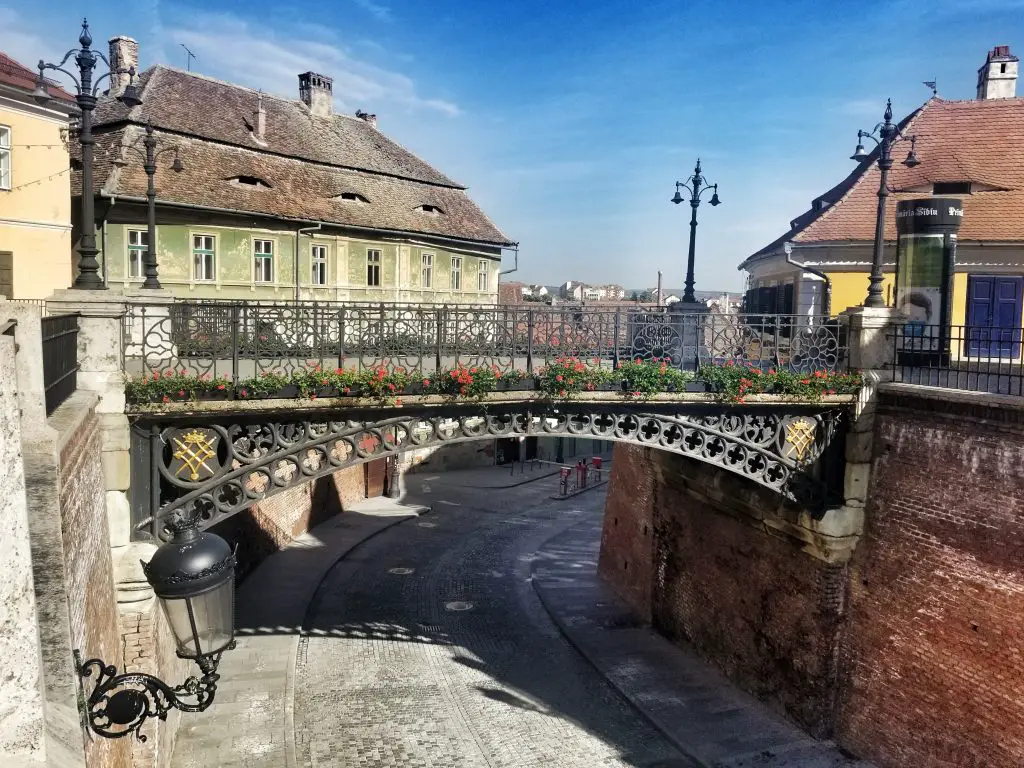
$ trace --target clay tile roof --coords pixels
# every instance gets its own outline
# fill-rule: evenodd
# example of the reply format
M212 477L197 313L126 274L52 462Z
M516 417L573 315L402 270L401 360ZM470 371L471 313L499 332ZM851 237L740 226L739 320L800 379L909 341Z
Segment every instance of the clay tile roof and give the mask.
M900 164L910 146L901 142L893 148L894 165L889 175L889 187L894 190L887 212L885 238L895 240L895 200L931 196L934 182L973 182L972 194L963 196L964 217L959 233L960 240L1024 241L1024 98L957 101L947 101L934 97L901 123L905 134L917 136L916 154L922 163L911 170ZM751 256L742 265L777 250L787 239L797 243L873 241L879 174L876 151L837 186L820 196L830 204L817 210L813 207L793 220L790 230Z
M101 99L96 111L95 190L114 196L145 196L146 178L137 157L124 147L141 139L143 124L151 120L163 145L178 145L185 171L177 175L161 164L156 177L158 200L289 219L453 238L501 246L513 244L473 202L462 187L387 137L362 119L338 115L314 117L303 102L262 95L265 118L264 140L258 142L253 135L254 115L260 94L256 91L159 65L142 72L138 81L143 103L131 110L109 96ZM231 182L239 177L253 177L265 182L265 186ZM82 183L77 173L72 181L74 191ZM423 205L439 210L424 213ZM355 200L340 199L346 193Z
M35 88L35 84L38 74L38 70L32 70L0 51L0 84L11 86L27 93L31 93ZM70 105L75 105L75 100L73 96L58 86L55 82L47 80L51 97L56 101L64 102Z

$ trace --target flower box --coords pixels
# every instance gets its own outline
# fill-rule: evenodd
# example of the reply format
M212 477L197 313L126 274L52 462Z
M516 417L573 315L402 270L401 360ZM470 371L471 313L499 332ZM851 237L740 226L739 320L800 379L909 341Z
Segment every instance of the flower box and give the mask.
M282 387L275 392L269 393L263 396L266 399L294 399L300 397L300 391L298 386L294 384L289 384Z
M197 400L214 401L230 400L231 395L231 391L227 386L223 389L214 389L197 392Z
M505 377L499 378L496 383L495 391L536 391L537 387L537 382L535 378L531 377L510 377Z
M429 393L428 387L424 386L423 381L413 381L407 383L401 391L400 394L405 395L424 395Z
M333 386L319 386L315 391L315 396L318 398L336 398L342 396L342 394L340 390Z
M687 383L684 390L689 393L706 393L710 391L707 382L700 380L695 380Z

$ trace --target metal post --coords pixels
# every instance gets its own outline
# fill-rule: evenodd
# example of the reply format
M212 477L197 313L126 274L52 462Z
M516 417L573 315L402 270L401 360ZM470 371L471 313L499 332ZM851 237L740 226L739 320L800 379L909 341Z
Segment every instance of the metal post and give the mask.
M159 527L158 512L160 504L160 474L156 469L160 466L162 449L159 425L153 424L150 430L150 464L149 468L150 480L150 508L147 515L151 521L151 528L150 532L155 540L159 541Z
M442 350L444 327L444 310L440 308L435 311L436 321L435 348L435 373L442 371Z
M614 316L612 358L612 366L613 370L617 370L619 366L620 358L621 309L617 307Z
M158 279L158 272L156 252L156 198L155 183L156 161L156 141L151 121L146 127L146 134L143 142L146 152L144 166L144 170L147 176L147 191L148 245L145 256L144 270L145 280L141 287L145 289L158 289L162 287Z
M344 306L338 310L338 338L337 361L337 367L343 370L345 359L345 336L346 332L345 311Z
M532 374L534 370L533 360L535 323L534 309L527 309L527 340L526 363L526 368L528 373Z
M687 262L687 270L684 293L682 301L691 303L695 302L694 286L695 280L694 276L695 266L695 239L697 224L697 209L699 205L699 199L696 194L690 201L691 209L689 244ZM697 185L697 179L695 179L695 188Z
M237 385L239 378L239 344L240 306L236 303L231 305L231 343L232 365L232 388Z
M864 307L885 307L885 302L882 289L883 276L882 268L884 241L885 214L888 194L887 175L893 164L891 156L891 147L892 137L883 125L882 132L883 140L878 165L880 172L880 182L877 194L878 198L874 242L868 292L864 303ZM886 110L887 122L891 115L891 110Z
M79 140L82 150L82 180L81 221L82 233L79 245L79 272L73 284L74 289L91 290L103 290L107 288L99 274L95 233L95 220L93 174L93 155L94 139L92 133L92 114L98 100L92 94L92 73L95 66L95 56L89 49L91 37L85 29L80 39L83 49L76 58L81 77L81 90L76 99L81 112L81 128Z

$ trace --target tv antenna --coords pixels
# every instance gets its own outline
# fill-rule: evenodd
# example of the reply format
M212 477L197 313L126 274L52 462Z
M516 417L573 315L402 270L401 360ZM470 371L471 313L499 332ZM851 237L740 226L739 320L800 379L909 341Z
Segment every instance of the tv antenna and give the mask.
M190 64L191 64L191 60L196 59L195 55L182 43L180 43L181 47L186 51L187 56L186 63L187 71L191 71Z
M924 81L923 84L927 87L931 89L933 96L937 96L937 80L933 80L929 81Z

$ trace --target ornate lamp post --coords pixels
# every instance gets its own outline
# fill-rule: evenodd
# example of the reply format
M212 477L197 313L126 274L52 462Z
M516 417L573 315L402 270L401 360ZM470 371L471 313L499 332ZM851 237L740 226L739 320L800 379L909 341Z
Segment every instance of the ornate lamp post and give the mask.
M195 660L202 673L200 677L191 676L174 688L157 678L143 673L118 673L115 667L93 657L78 666L82 678L91 678L94 668L98 674L87 702L89 725L95 733L108 738L119 738L134 732L142 742L146 737L137 733L146 721L154 717L164 719L171 709L200 713L212 705L219 677L217 670L223 651L234 648L234 553L226 541L215 534L198 531L198 513L191 511L175 515L169 525L175 536L157 550L149 562L143 564L145 574L161 603L176 640L178 657Z
M143 167L147 177L147 206L148 220L147 247L144 264L145 280L141 287L145 289L158 289L162 287L158 278L158 266L156 254L156 201L155 178L157 159L163 154L173 152L175 156L171 168L176 173L183 172L184 166L179 155L179 147L175 145L157 148L159 143L155 136L152 123L147 122L146 133L142 141L144 151L134 142L126 147L137 153L143 161Z
M907 158L901 163L909 169L921 164L915 154L916 136L903 136L898 126L892 123L891 99L888 99L883 120L870 132L858 130L858 142L851 159L859 162L872 156L865 149L862 139L867 138L875 142L879 149L877 163L881 173L880 179L872 261L868 292L863 307L885 307L885 302L882 290L882 261L884 241L885 210L889 191L887 184L888 171L894 166L891 152L893 144L901 140L908 140L912 143Z
M694 173L684 182L676 182L676 192L671 202L679 204L685 201L680 192L681 188L688 191L691 210L690 230L686 280L682 302L695 303L694 284L695 239L697 223L697 210L701 201L701 195L709 189L713 189L713 194L709 202L714 207L721 203L717 191L717 184L709 185L702 173L700 161L698 158Z
M48 86L43 73L48 69L59 71L69 76L75 84L77 91L76 101L81 111L81 127L79 138L82 150L82 199L81 204L82 232L79 248L79 273L73 284L73 289L100 290L107 288L99 274L99 266L96 255L93 179L93 158L92 113L95 108L100 82L114 74L129 74L133 81L135 73L134 68L110 70L110 63L103 54L91 49L92 40L87 21L83 18L82 31L78 40L82 48L69 50L59 64L38 62L39 74L33 96L37 103L44 104L49 100ZM141 100L131 80L118 100L130 107L141 105ZM98 60L102 60L110 71L93 81L93 72ZM73 55L78 68L78 77L62 67Z

